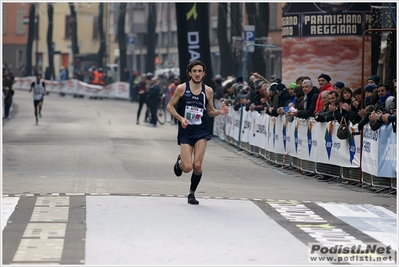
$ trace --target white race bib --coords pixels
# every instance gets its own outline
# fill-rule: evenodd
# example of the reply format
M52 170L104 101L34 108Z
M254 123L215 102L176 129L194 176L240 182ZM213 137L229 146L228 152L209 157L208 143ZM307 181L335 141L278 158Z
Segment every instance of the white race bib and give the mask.
M185 109L185 116L184 116L188 121L189 119L189 125L200 125L202 122L203 110L205 109L201 108L189 106L186 106Z

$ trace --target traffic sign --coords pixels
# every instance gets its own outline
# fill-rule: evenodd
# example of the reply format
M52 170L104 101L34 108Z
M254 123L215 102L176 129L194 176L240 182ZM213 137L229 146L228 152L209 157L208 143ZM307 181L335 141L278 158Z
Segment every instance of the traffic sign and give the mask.
M129 52L134 52L135 40L135 36L131 34L130 33L127 37L127 48Z
M129 44L134 45L135 43L135 36L133 35L128 35L127 38L127 44Z
M244 39L245 43L244 52L245 50L247 45L256 43L255 42L255 26L253 25L246 25L244 28ZM254 46L251 46L247 48L249 52L254 52Z

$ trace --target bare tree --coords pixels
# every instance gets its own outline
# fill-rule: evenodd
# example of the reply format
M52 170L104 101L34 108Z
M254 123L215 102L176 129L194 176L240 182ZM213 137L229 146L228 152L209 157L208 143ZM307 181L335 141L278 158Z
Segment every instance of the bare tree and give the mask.
M240 3L230 3L230 7L231 31L231 39L233 42L233 37L237 37L238 35L240 38L242 33L241 20ZM241 76L240 69L242 53L241 49L240 51L233 50L232 53L233 70L233 74L237 76Z
M70 25L71 27L71 35L72 47L73 59L75 59L75 56L80 53L79 52L78 42L77 35L77 19L75 6L73 2L70 2L69 4L71 15ZM74 68L72 71L73 75L75 72Z
M148 3L148 7L149 11L147 26L148 27L147 36L147 55L146 59L145 68L146 72L151 72L155 70L155 52L156 34L155 29L156 31L156 23L157 19L156 12L156 3Z
M217 30L219 47L221 64L221 68L220 73L223 77L227 77L229 75L233 74L232 57L231 46L226 32L227 26L227 7L228 7L227 3L219 3L218 8L218 26Z
M124 75L124 71L123 71L127 65L126 54L127 47L127 43L125 31L125 21L126 7L126 3L120 3L120 9L118 21L118 31L117 29L118 34L119 52L120 52L119 61L119 70L120 81L124 81L125 77L123 77Z
M99 3L99 12L98 23L99 27L100 43L100 47L98 53L98 65L99 67L103 67L104 61L104 56L106 52L106 41L104 31L103 23L104 5L103 3Z
M48 20L47 41L48 59L49 65L48 67L50 71L50 77L51 75L54 79L55 78L54 63L54 50L52 45L53 35L53 5L50 3L48 3L47 6Z
M262 3L251 3L247 2L245 5L247 13L249 25L255 25L255 37L257 38L262 37L266 37L268 33L266 29L267 29L264 22L269 16L269 3L260 4ZM265 75L266 70L266 66L262 51L265 49L261 47L255 47L254 53L250 55L252 65L251 68L255 71L263 75ZM259 14L261 10L262 14ZM245 80L248 77L244 77Z
M29 16L29 24L28 33L27 52L27 58L26 63L27 61L26 69L27 76L32 75L32 53L34 36L35 24L35 3L33 3L30 5Z

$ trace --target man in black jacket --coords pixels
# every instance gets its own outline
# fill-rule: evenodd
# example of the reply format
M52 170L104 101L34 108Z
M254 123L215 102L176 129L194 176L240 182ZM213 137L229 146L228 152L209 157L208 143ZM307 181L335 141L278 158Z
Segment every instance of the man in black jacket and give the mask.
M314 111L316 107L316 104L320 91L317 87L313 86L312 80L306 79L302 82L302 89L305 96L304 99L304 106L303 110L299 109L296 111L287 113L288 116L295 116L299 118L307 119L314 116Z
M157 109L159 104L160 98L160 88L155 77L151 77L153 78L150 78L149 89L147 92L147 106L150 108L151 112L151 120L149 126L152 127L156 127L157 125Z
M276 116L283 115L287 110L288 112L288 104L292 102L290 93L288 91L286 87L283 83L278 83L276 86L276 92L278 96L279 102L278 107L276 108L271 107L266 110L266 113L272 116Z

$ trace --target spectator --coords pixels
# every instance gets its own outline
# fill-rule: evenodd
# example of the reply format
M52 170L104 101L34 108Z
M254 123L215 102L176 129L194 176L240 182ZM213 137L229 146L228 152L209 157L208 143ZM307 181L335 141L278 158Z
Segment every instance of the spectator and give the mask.
M383 122L382 119L382 115L388 112L385 109L385 102L390 95L391 97L391 93L389 91L389 86L385 84L379 84L377 88L379 97L379 101L374 105L374 108L372 112L367 114L369 115L364 118L363 118L361 122L359 122L359 127L358 125L359 130L362 130L363 126L367 123L369 123L372 130L375 131L379 129Z
M342 113L342 109L339 108L339 97L338 92L334 91L325 91L328 95L328 99L329 103L325 113L320 114L317 121L323 122L327 122L335 120L340 121L343 114Z
M66 81L67 79L67 74L66 70L64 66L61 66L60 69L59 76L59 80L62 81ZM59 96L63 96L64 98L65 94L64 92L63 92L59 92Z
M269 86L269 84L263 81L259 83L259 89L255 92L254 103L253 101L249 107L249 110L252 111L257 110L255 111L261 112L265 110L265 108L269 106L268 104L267 89Z
M333 89L333 90L337 91L340 97L342 94L342 90L345 86L343 82L338 81L334 84Z
M44 79L47 80L53 80L53 79L50 67L46 67L44 75Z
M259 105L261 104L261 98L265 97L262 94L262 86L267 82L263 81L265 80L259 79L254 82L254 89L252 93L247 96L251 96L250 97L251 102L250 105L248 105L246 110L248 111L250 107L250 106Z
M287 87L287 89L291 97L291 100L295 107L296 107L296 99L297 101L294 90L297 85L295 82L291 82Z
M329 75L323 73L318 77L318 81L320 88L320 92L327 91L332 91L333 89L333 87L331 83L330 84L331 78ZM323 104L320 97L321 97L321 94L319 94L319 96L316 102L316 106L314 112L315 113L322 109L323 108Z
M3 118L9 119L10 118L9 114L12 106L14 92L13 87L14 79L14 75L7 69L6 68L3 72L3 97L4 111Z
M315 120L319 122L325 122L327 116L332 115L332 113L329 109L329 105L330 103L328 95L329 95L329 91L324 91L319 94L321 94L321 98L323 102L324 106L322 110L318 111L315 115Z
M67 80L67 74L66 70L64 66L61 66L60 69L59 75L59 79L60 81L64 81Z
M122 75L122 79L123 77L122 81L125 82L129 83L130 79L130 73L127 67L124 67Z
M147 79L145 74L144 73L141 77L141 82L138 84L137 89L138 98L139 102L139 106L138 108L136 124L139 124L140 115L143 107L146 102L147 98L147 94L146 93L147 89L146 84ZM147 111L145 114L145 118L144 122L148 122Z
M364 89L365 93L364 106L366 107L369 105L374 105L377 101L377 99L376 94L378 97L377 85L371 83L367 85L366 85Z
M271 83L268 89L268 96L269 102L271 107L276 108L278 108L279 100L279 98L277 92L277 83Z
M303 81L306 79L311 80L311 78L307 76L301 76L297 78L296 81L297 86L301 86Z
M84 74L82 70L78 70L76 73L76 79L80 81L84 81Z
M214 88L215 95L214 93L214 99L219 100L222 98L223 98L223 89L222 82L223 80L221 75L219 74L214 77L215 90Z
M357 108L353 103L353 93L351 88L347 87L343 87L342 92L340 98L339 108L342 109L342 113L344 114L347 121L348 122L352 122L353 124L357 124L361 119L357 112Z
M294 90L295 97L296 101L295 101L296 103L295 108L303 110L304 108L304 94L302 89L302 85L297 85Z
M361 87L358 87L354 89L353 92L352 104L356 107L357 112L361 109L362 97L362 92Z
M315 106L316 108L316 102L318 98L320 91L317 87L313 86L312 80L306 79L302 82L302 88L304 95L303 109L299 109L299 106L296 112L288 112L289 117L290 116L297 116L295 117L306 119L314 116Z
M393 130L396 134L396 78L394 81L394 96L389 96L385 102L385 110L388 112L384 114L383 114L381 118L384 123L392 123L393 125Z
M224 93L223 98L220 99L220 100L225 102L225 104L229 106L233 104L235 101L237 97L237 91L236 87L240 84L236 83L234 83L231 81L227 83L224 88Z
M159 104L160 98L160 94L161 90L158 84L157 85L157 80L156 78L152 76L147 74L147 80L149 80L149 88L147 92L147 106L149 107L151 114L151 120L149 125L148 126L152 127L156 127L157 125L157 109Z
M236 99L233 104L234 106L234 110L237 111L240 109L241 105L244 107L246 107L250 102L249 98L250 92L250 88L248 85L238 84L237 83L236 89L240 91L239 92Z
M289 103L292 103L291 97L286 87L283 83L278 83L276 86L276 92L278 96L279 101L278 106L277 108L271 108L273 107L268 108L266 113L272 116L277 116L285 114L285 112L288 112L288 108Z
M100 67L98 69L98 73L99 85L103 86L105 85L105 81L106 77L104 77L104 73L106 73L102 70L104 69Z
M168 94L169 96L167 100L166 99L167 104L173 96L177 86L180 84L180 79L177 77L175 77L172 83L169 85L168 90ZM175 124L176 125L178 124L178 120L171 114L170 113L171 117L171 124Z
M378 85L380 81L380 77L377 75L373 75L369 77L368 76L367 83L368 84L373 84L377 86Z

